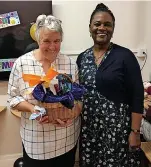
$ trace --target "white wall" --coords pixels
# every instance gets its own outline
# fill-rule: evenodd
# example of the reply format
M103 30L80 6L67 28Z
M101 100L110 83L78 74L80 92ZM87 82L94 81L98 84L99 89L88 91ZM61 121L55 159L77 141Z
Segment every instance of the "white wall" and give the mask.
M62 46L63 51L75 51L82 50L92 45L92 41L90 37L89 36L89 22L90 16L95 7L98 3L98 1L58 1L54 0L53 3L53 14L61 19L63 23L62 25L64 30L64 37L63 48ZM111 9L115 16L116 20L115 33L114 31L113 41L122 45L132 48L136 48L138 44L139 39L141 35L139 32L139 28L138 27L139 23L139 19L141 15L140 11L139 13L140 2L135 1L129 2L131 1L122 1L124 2L116 1L106 1L105 4Z
M132 50L136 50L146 47L148 55L148 60L142 72L144 80L148 80L150 75L150 62L151 62L149 57L151 53L150 44L151 43L150 38L150 19L149 17L151 13L150 11L151 7L151 2L143 1L106 1L102 3L104 3L111 9L114 14L116 19L116 23L115 30L112 41L120 45L127 47ZM68 1L60 0L62 1L54 0L52 2L53 14L62 20L63 24L62 24L64 31L64 40L62 44L62 52L67 53L79 53L83 51L88 47L92 46L93 42L89 34L89 22L90 16L96 5L102 1ZM141 65L144 64L142 60L138 59Z
M142 22L142 26L144 26L144 32L145 33L144 38L144 45L147 49L148 60L146 65L143 71L144 76L146 76L148 74L149 79L151 82L151 23L150 19L151 21L150 15L151 17L151 1L147 1L145 4L144 17L140 20L144 20L145 23L143 24Z

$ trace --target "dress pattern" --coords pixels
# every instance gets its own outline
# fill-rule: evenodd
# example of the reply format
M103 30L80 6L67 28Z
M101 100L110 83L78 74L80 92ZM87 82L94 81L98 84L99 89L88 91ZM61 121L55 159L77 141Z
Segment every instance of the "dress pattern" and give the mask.
M98 68L95 63L92 47L83 53L82 58L80 63L79 76L80 83L84 85L87 90L83 100L82 124L80 138L80 148L79 152L80 152L79 156L80 160L80 167L140 167L140 155L139 151L135 152L129 152L128 142L128 138L130 131L130 123L131 125L129 106L126 104L121 103L116 105L113 101L110 101L100 94L97 90L95 84L95 78L96 72ZM110 48L102 61L105 61L112 48Z

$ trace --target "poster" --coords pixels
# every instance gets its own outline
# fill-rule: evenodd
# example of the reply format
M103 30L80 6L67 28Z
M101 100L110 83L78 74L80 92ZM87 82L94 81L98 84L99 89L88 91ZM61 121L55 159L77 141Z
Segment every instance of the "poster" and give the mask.
M15 12L4 13L6 14L0 14L0 29L12 26L19 25L20 23L20 21L17 11L13 11Z
M17 58L13 58L9 59L0 59L0 72L8 71L12 71L11 70L16 59Z

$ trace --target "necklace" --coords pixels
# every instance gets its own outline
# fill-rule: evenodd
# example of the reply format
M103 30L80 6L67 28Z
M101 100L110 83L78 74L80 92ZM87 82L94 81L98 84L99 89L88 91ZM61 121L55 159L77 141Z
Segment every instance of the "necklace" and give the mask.
M100 56L96 58L95 56L95 63L98 64L98 61L101 57L103 59L105 53L106 53L106 49Z

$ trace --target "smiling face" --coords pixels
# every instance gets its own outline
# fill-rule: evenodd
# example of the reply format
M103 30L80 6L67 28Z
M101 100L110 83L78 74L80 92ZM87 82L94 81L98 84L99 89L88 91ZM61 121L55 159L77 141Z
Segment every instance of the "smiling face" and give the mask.
M54 60L57 56L60 50L60 49L62 38L60 33L56 31L47 29L43 29L40 31L39 42L39 48L41 52L44 56L46 59L51 60L53 58Z
M94 44L97 45L103 45L105 46L109 44L113 34L114 28L114 24L112 18L110 14L106 12L98 12L94 15L89 27L89 30L94 41Z

